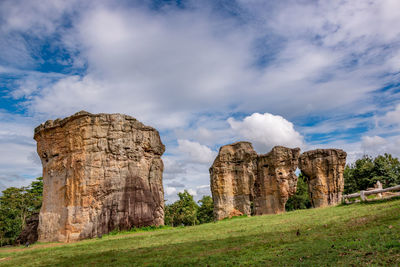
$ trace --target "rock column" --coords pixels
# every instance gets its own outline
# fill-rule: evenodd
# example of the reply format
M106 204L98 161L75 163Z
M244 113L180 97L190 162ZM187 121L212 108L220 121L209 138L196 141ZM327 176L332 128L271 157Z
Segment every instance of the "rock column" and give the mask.
M300 152L299 148L292 149L280 146L276 146L268 154L260 155L258 157L258 172L254 187L254 211L255 215L272 214L285 212L285 205L289 197L295 194L297 187L297 182L298 178L295 173L298 164L298 160Z
M44 187L42 208L40 212L38 229L39 241L58 241L65 242L98 236L114 229L129 229L134 226L138 227L150 225L164 225L164 198L162 180L163 164L161 157L165 149L160 139L159 133L153 128L144 125L132 117L120 114L92 114L83 111L61 120L48 121L36 128L34 138L37 142L37 151L42 161Z
M211 188L214 204L214 217L218 220L228 217L236 210L237 210L244 214L251 215L251 203L253 192L252 192L257 170L257 162L256 164L257 155L250 142L238 142L236 143L221 147L218 155L210 169Z
M344 187L344 183L343 172L345 167L347 154L343 150L337 149L319 149L305 152L300 156L299 163L299 167L303 173L308 179L308 185L311 202L313 207L323 207L340 203Z

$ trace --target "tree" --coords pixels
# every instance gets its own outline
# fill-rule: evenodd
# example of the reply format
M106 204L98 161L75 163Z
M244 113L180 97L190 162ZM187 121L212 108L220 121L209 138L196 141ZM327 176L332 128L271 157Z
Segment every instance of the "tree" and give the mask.
M43 184L41 176L28 187L20 187L22 188L10 187L3 191L0 197L0 246L7 244L12 244L19 235L25 224L26 219L35 213L39 212L42 200Z
M174 217L176 213L175 209L176 205L172 204L166 204L164 208L164 224L166 225L175 226L174 223Z
M289 198L284 208L288 211L300 209L306 209L311 207L311 202L309 198L308 189L308 185L306 181L306 176L304 176L301 172L298 178L297 189L297 190L295 194Z
M170 205L166 205L165 210L165 224L174 226L185 225L185 226L198 224L197 215L198 206L194 200L192 195L186 190L183 192L178 193L179 200Z
M197 218L200 224L211 222L214 220L213 211L213 201L211 197L209 196L202 196L204 197L197 202L201 205L200 206L197 213Z
M347 194L373 187L378 180L382 183L383 187L390 187L395 185L400 184L400 163L398 159L389 154L383 154L385 155L380 155L375 158L365 156L352 164L346 166L344 171L344 175L345 185L344 193Z

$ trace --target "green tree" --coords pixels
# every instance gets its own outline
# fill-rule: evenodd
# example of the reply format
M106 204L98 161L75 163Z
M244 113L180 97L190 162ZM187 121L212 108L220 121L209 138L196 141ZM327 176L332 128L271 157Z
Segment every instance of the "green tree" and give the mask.
M297 190L295 194L289 198L284 208L288 211L300 209L306 209L311 207L311 202L309 198L308 189L308 185L306 180L306 176L304 176L301 172L298 178L297 189Z
M167 225L174 226L174 217L176 213L175 209L176 205L172 204L166 204L164 208L164 224Z
M382 183L383 187L388 187L400 184L400 163L398 159L389 154L383 154L385 155L380 155L374 158L368 156L364 156L364 157L351 164L346 166L344 172L344 176L345 186L344 193L347 194L373 187L376 182L379 181Z
M7 244L12 244L19 235L25 224L26 219L33 214L39 212L41 206L43 187L42 177L36 179L29 187L22 187L20 188L12 187L5 189L0 197L0 246Z
M197 218L200 224L211 222L214 220L213 211L213 201L211 197L209 196L202 196L204 197L197 202L201 205L200 206L197 213Z
M186 190L183 192L178 193L179 200L178 200L172 204L165 206L165 224L173 226L185 225L185 226L198 224L199 222L197 218L197 211L199 207L193 199L193 196Z

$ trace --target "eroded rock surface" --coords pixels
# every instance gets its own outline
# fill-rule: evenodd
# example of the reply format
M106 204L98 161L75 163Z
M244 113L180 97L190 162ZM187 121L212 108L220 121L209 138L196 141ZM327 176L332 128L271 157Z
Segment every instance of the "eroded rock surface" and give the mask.
M35 243L38 239L38 230L37 232L39 221L39 214L37 213L26 219L24 228L23 229L20 234L16 240L16 243L22 245L29 245Z
M337 149L319 149L305 152L300 156L299 163L299 167L303 173L308 179L309 194L313 207L325 207L325 206L338 204L341 200L344 187L344 183L343 172L345 167L347 154L343 150Z
M237 210L244 214L251 215L251 210L250 205L251 203L253 192L252 192L256 174L257 164L257 155L250 142L239 142L221 147L219 153L210 169L210 178L211 188L214 204L214 215L215 219L220 220L224 218L229 217L231 213Z
M114 229L129 229L135 226L160 225L164 224L164 203L162 179L163 165L161 158L165 148L160 139L159 133L153 128L144 125L132 117L120 114L91 114L83 111L62 120L48 121L36 128L34 138L37 142L37 151L42 161L43 169L44 194L42 207L40 212L38 232L40 241L70 241L93 237L107 233Z
M250 142L238 142L221 147L218 155L210 169L211 190L214 202L214 216L218 220L229 217L233 210L237 210L244 214L251 215L251 201L254 205L254 214L258 215L285 212L285 205L289 197L296 192L297 180L295 173L298 161L300 148L292 149L279 146L275 147L267 154L261 155L257 155Z
M298 178L295 173L298 163L300 152L299 148L292 149L281 146L276 146L268 153L263 155L259 155L257 162L258 167L257 176L254 187L254 211L255 215L272 214L285 212L285 205L289 197L295 194L297 187L297 182Z

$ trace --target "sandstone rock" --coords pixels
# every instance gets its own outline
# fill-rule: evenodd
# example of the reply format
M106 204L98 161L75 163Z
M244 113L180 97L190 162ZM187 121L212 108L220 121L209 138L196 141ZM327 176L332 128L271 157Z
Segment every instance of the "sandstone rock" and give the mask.
M230 212L229 217L229 218L243 216L243 213L236 209L234 209Z
M214 216L218 220L229 217L231 213L237 210L246 215L251 215L251 202L254 201L254 212L256 215L277 213L284 212L287 199L296 192L297 180L297 176L295 175L300 149L292 149L279 146L275 147L267 154L261 155L257 155L250 142L238 142L221 147L218 155L210 169L211 190L214 202Z
M313 207L321 207L338 204L341 200L344 187L344 182L343 173L346 162L347 153L342 150L338 149L319 149L305 152L300 156L299 163L299 167L303 173L308 179L309 194Z
M37 232L39 221L39 214L36 213L26 219L25 226L16 240L16 243L22 245L35 243L38 239L38 230Z
M285 212L285 205L289 197L295 194L297 187L297 182L298 178L295 173L298 164L298 160L300 152L299 148L292 149L281 146L276 146L268 154L260 155L259 154L257 163L258 167L257 176L254 187L254 215L273 214Z
M163 164L161 157L165 149L160 139L159 133L153 128L144 125L132 117L120 114L92 114L82 111L64 119L50 120L36 128L34 138L37 142L37 151L42 161L43 169L44 194L42 207L40 212L38 232L40 241L70 241L94 237L107 233L115 228L124 229L129 229L134 226L163 225L164 221L164 204L162 178Z
M250 206L253 193L253 185L255 180L257 165L256 161L257 155L250 142L238 142L236 143L221 147L219 153L210 169L210 180L211 188L214 204L214 217L218 220L228 217L234 210L238 210L244 214L250 215L251 211Z

